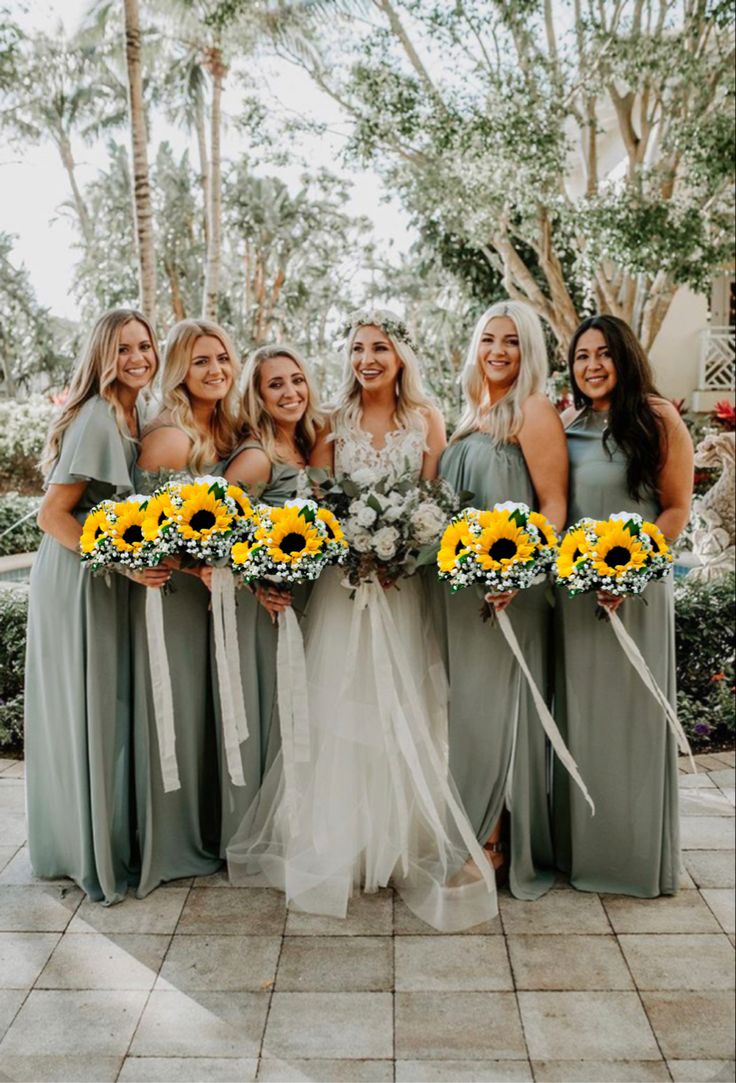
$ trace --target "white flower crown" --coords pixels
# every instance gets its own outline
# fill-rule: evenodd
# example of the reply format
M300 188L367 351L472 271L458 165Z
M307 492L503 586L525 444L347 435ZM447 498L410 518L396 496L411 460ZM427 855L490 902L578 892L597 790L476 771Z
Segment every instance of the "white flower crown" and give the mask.
M341 329L341 337L346 340L358 327L367 326L375 326L391 337L403 342L416 352L416 346L404 322L400 320L387 315L380 310L361 310L350 315Z

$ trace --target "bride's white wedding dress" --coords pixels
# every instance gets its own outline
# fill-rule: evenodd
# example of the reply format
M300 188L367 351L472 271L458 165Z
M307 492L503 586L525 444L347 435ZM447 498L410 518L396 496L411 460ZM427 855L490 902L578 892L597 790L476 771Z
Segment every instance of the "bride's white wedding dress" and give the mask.
M338 567L324 572L314 587L304 624L309 716L309 762L288 763L289 779L286 787L282 752L277 757L227 851L231 881L250 886L274 886L285 892L289 905L305 911L344 917L353 892L371 892L392 882L410 908L427 923L449 933L495 917L497 906L494 875L476 840L448 774L446 690L444 673L432 628L423 605L422 587L418 577L403 578L388 591L373 581L353 590L343 585L344 575ZM417 430L403 429L388 434L383 449L376 450L367 431L354 429L335 433L335 474L349 476L366 486L384 476L394 481L410 472L419 480L425 441Z

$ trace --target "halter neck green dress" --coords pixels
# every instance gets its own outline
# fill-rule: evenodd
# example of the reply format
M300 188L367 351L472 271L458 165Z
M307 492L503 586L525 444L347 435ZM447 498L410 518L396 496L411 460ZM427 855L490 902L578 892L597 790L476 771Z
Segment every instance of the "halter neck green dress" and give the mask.
M662 710L626 658L608 622L595 619L595 598L588 594L571 598L561 589L556 592L556 710L559 726L597 808L592 818L582 796L557 769L554 788L555 840L558 865L569 873L572 885L581 890L647 897L676 893L680 879L677 759L676 746ZM570 461L570 523L584 516L602 519L621 511L634 511L653 522L661 510L654 496L634 502L626 489L626 459L618 447L610 455L602 443L607 414L586 409L566 429ZM673 581L671 577L648 585L642 599L627 598L617 613L640 649L658 683L674 705L676 701Z
M131 745L131 705L128 597L130 581L121 574L94 576L75 553L45 534L34 562L30 582L25 701L25 742L28 830L31 864L37 877L71 877L92 899L109 904L124 899L131 874L130 777ZM97 395L85 403L63 435L58 458L48 478L49 485L89 482L73 514L81 522L99 500L125 497L133 491L131 475L138 444L121 434L110 405Z
M233 786L228 772L221 735L219 696L212 641L211 646L216 725L218 740L222 801L220 854L224 858L230 841L259 790L264 775L281 747L276 690L276 658L278 630L263 607L248 589L240 588L236 595L239 650L244 699L250 735L240 748L245 786ZM258 497L258 502L279 507L296 496L299 468L287 463L273 463L269 481ZM248 449L264 450L257 440L247 440L239 445L222 467L223 473L238 455ZM304 587L298 587L293 591L295 611L303 610Z
M145 609L147 587L131 585L131 616L133 632L135 791L141 870L137 896L143 898L163 882L190 876L206 876L219 869L219 788L213 702L209 662L209 618L210 592L198 578L178 570L171 575L172 590L163 593L164 630L172 689L177 761L181 788L167 793L163 789L149 667ZM136 491L147 495L171 476L182 477L180 472L164 471L150 473L135 467ZM222 463L203 469L202 474L222 475ZM147 429L162 426L155 421Z
M439 602L440 639L444 639L450 688L449 711L450 772L481 845L486 842L505 805L510 809L509 884L514 897L533 900L548 890L555 877L548 795L549 760L545 736L524 677L497 624L481 622L482 597L471 587L452 595L444 583L437 582L431 590ZM486 433L474 432L447 447L440 462L440 473L457 491L472 491L472 507L487 508L509 499L537 507L536 496L521 448L516 443L496 444ZM544 583L518 593L507 612L536 683L543 693L548 686L548 643L552 616Z

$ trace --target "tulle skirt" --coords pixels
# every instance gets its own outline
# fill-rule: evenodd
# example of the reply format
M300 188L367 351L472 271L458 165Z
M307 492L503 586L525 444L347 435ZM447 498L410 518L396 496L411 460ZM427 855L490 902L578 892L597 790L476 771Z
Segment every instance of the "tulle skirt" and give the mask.
M447 771L447 683L431 624L427 623L420 579L414 577L385 592L377 582L364 583L356 592L345 588L339 568L325 572L314 588L304 625L309 714L309 759L295 763L285 778L282 753L275 761L226 852L232 882L248 886L274 886L285 892L289 906L308 912L344 917L353 892L371 892L392 883L412 910L428 924L448 933L487 921L498 913L493 871L479 847Z

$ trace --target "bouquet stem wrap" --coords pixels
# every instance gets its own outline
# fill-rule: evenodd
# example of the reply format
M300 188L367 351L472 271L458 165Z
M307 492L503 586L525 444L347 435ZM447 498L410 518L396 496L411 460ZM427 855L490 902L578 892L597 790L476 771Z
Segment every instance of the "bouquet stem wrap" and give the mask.
M145 613L150 675L161 770L164 792L171 792L181 788L175 749L175 732L172 689L165 641L162 596L160 589L146 589Z
M664 693L656 681L640 650L636 643L627 631L621 619L616 612L607 612L614 633L624 652L643 682L663 709L669 726L674 736L680 751L688 756L694 773L697 771L688 739L675 711Z
M356 665L361 623L364 611L368 614L375 665L379 715L385 737L400 824L399 829L402 842L402 867L405 876L409 866L409 813L399 779L399 763L403 759L412 775L423 811L434 832L439 853L443 853L446 831L437 812L435 794L440 794L466 848L490 892L495 894L495 877L468 821L448 782L446 769L432 739L405 651L382 587L374 574L356 588L351 629L344 671L347 679ZM418 744L431 771L431 777L427 777L421 763Z
M302 633L294 610L289 606L278 617L277 667L277 685L287 809L292 830L296 830L298 822L295 764L310 762L310 746L306 666Z
M496 614L499 626L526 679L542 725L555 753L579 788L591 809L591 813L595 815L595 806L581 777L574 759L565 744L554 719L547 706L535 682L524 657L508 615L502 611Z
M249 737L241 677L235 601L235 584L233 575L228 568L213 568L212 579L212 608L216 663L221 710L222 736L229 776L233 785L245 786L239 745Z

